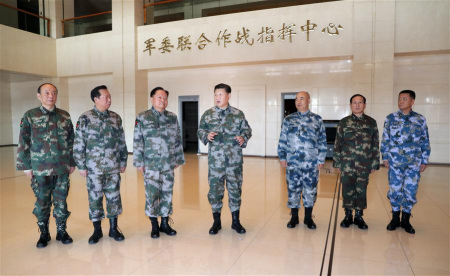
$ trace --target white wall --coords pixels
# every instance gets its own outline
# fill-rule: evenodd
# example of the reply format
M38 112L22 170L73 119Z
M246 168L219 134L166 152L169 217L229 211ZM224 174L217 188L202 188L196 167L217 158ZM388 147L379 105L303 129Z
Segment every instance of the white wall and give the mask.
M56 76L56 40L51 38L46 37L6 26L0 24L0 70L45 76Z

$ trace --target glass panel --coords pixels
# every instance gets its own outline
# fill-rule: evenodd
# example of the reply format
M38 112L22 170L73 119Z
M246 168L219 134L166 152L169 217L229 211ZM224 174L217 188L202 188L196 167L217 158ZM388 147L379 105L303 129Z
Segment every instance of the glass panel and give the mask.
M45 36L49 36L48 32L48 28L49 20L47 20L7 7L0 5L0 24L19 29L41 35Z
M81 35L101 32L108 31L112 31L112 14L108 13L80 19L76 19L68 21L65 21L64 26L64 37L68 37Z
M326 2L336 1L338 0L254 0L179 0L181 1L172 2L158 5L156 0L156 5L146 7L147 16L146 20L146 24L154 24L181 20L227 14L266 9L307 4Z

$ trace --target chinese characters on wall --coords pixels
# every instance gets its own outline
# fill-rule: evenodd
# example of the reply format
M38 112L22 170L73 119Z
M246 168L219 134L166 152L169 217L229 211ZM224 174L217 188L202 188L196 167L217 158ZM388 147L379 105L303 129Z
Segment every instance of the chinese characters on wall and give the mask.
M166 54L176 50L181 51L190 51L196 48L201 51L206 49L209 46L216 46L226 48L228 45L233 43L251 46L256 44L273 43L278 40L288 43L292 43L295 35L301 38L302 34L308 43L312 38L311 33L317 30L319 26L310 20L306 20L306 24L297 26L293 23L289 24L283 23L280 29L265 26L253 34L247 27L243 27L234 34L227 29L220 30L217 35L201 33L199 37L191 38L191 35L177 37L177 38L164 37L161 41L157 41L153 38L150 38L145 41L145 48L142 52L148 52L150 57L153 53L157 51L162 54ZM329 23L328 25L321 29L321 34L333 36L338 36L343 28L340 24Z

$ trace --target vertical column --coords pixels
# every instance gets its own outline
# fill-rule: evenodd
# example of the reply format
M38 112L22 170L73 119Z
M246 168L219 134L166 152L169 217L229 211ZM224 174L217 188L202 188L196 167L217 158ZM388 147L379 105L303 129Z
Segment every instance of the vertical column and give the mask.
M0 71L0 120L1 133L0 138L0 145L4 145L13 144L13 139L12 116L11 99L10 78L10 74L4 71Z
M395 35L395 0L390 1L380 0L375 0L374 27L373 47L374 51L374 72L372 106L372 113L377 121L380 130L382 129L384 122L386 116L397 108L396 99L396 91L394 91L394 57Z
M353 15L354 19L353 46L354 50L353 67L353 90L354 94L358 93L364 95L368 101L366 112L370 114L370 108L372 104L372 84L374 77L374 65L373 48L374 22L373 24L374 16L374 0L368 0L366 1L354 0L354 8Z
M143 24L143 5L141 0L128 1L124 0L122 1L113 1L112 7L113 13L113 31L115 36L121 36L115 39L118 43L114 47L116 65L113 69L114 89L115 98L123 103L122 110L122 115L128 150L132 152L133 141L134 121L137 114L141 111L146 110L148 105L147 72L138 72L137 53L137 27Z

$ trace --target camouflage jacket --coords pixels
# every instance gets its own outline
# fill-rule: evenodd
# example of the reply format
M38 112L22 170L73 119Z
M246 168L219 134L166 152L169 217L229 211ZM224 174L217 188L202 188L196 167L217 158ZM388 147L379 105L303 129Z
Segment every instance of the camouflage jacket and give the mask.
M308 111L303 114L300 112L296 112L289 115L283 120L283 122L278 145L278 154L280 161L287 161L287 167L301 167L305 165L305 163L313 163L311 165L324 164L327 150L326 135L325 128L321 117L310 111Z
M75 167L75 162L73 158L73 152L74 132L72 123L69 113L61 109L55 107L53 111L49 111L42 106L30 110L25 113L21 121L19 143L17 153L17 162L16 166L17 170L32 170L33 175L40 176L60 175L68 173L71 167Z
M400 111L388 115L385 122L381 146L382 160L388 160L399 166L416 163L419 165L422 164L428 164L429 155L431 151L428 130L425 117L413 111L411 111L408 115L404 115L402 111Z
M198 137L204 145L208 144L208 163L213 166L220 167L227 166L240 165L243 163L242 148L246 148L248 140L252 137L252 130L247 121L243 112L240 110L229 105L226 109L223 110L217 107L213 107L205 111L201 118L200 124L197 133ZM218 133L211 142L206 138L210 132L214 132ZM240 136L244 138L244 143L241 147L235 137ZM218 155L225 157L223 158L218 158Z
M353 114L342 119L338 124L334 148L333 163L333 167L341 169L343 171L348 171L355 170L368 173L372 170L378 170L380 165L379 144L379 134L376 121L372 118L364 114L360 118Z
M181 138L181 133L177 118L175 114L166 110L161 113L156 110L152 107L151 109L141 113L138 115L135 124L133 153L134 159L133 163L135 167L145 167L154 171L166 171L174 169L178 165L183 165L185 162Z
M117 113L108 110L101 112L95 107L93 109L82 114L77 121L76 127L74 149L74 157L79 170L88 170L88 174L106 174L119 173L121 168L126 167L128 154L125 139L124 131L122 127L122 121L120 117Z

